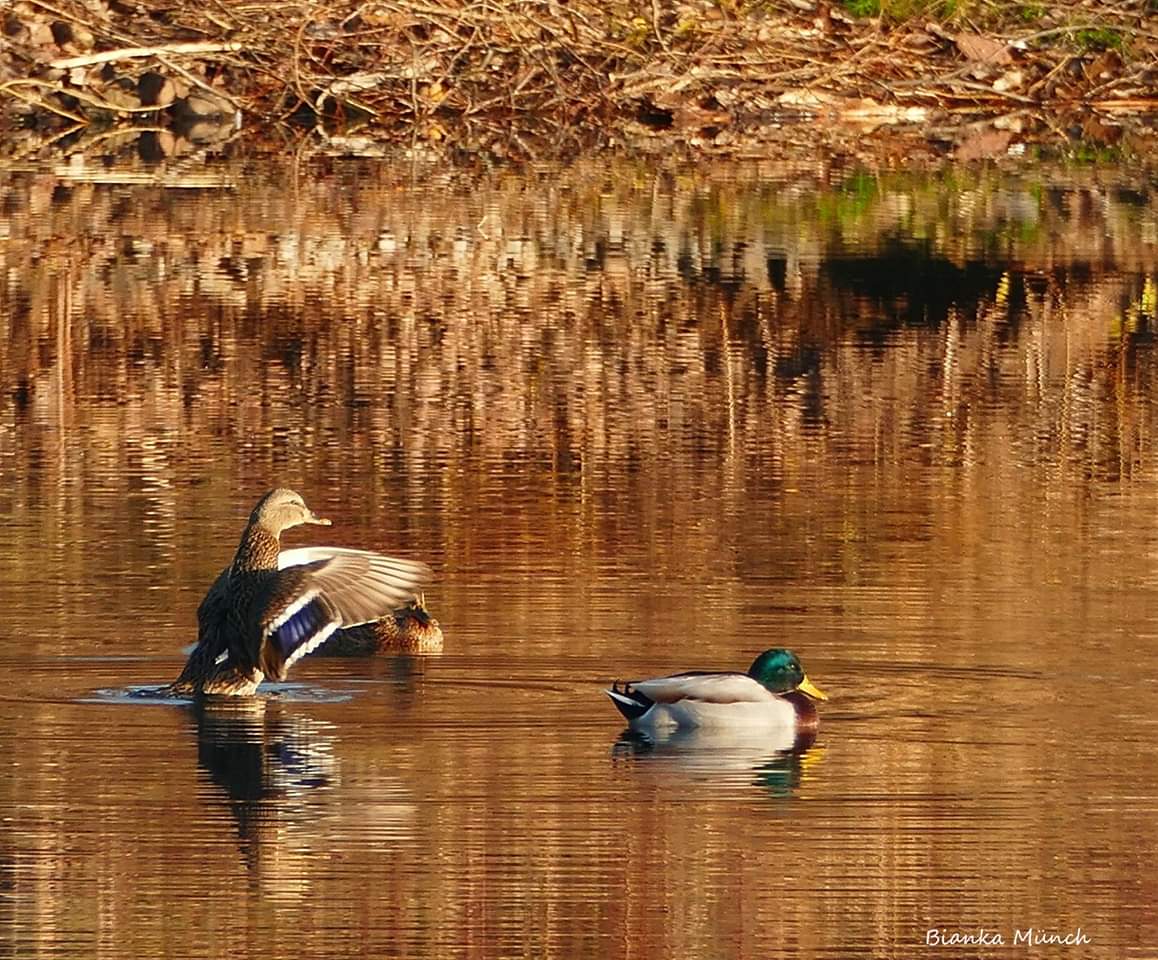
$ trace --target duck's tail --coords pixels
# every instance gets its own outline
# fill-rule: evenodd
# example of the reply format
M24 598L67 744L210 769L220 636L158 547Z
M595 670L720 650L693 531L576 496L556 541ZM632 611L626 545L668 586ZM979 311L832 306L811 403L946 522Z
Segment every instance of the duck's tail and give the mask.
M654 701L637 690L633 689L629 683L624 683L620 689L619 681L614 681L611 688L605 691L619 711L629 723L639 719L654 705Z
M394 611L394 616L401 627L409 620L414 620L420 627L439 626L438 622L430 613L426 607L424 593L420 592L415 599Z

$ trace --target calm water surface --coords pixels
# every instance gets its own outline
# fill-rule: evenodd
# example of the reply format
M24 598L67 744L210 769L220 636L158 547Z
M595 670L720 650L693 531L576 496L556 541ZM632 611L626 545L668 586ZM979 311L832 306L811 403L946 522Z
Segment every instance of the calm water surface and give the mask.
M0 173L0 554L6 579L0 638L0 957L876 957L963 956L1154 957L1158 951L1158 679L1153 658L1158 610L1158 185L1133 171L977 171L904 178L754 164L693 169L608 162L490 174L338 161L293 167L235 164L143 178L85 166ZM116 692L173 679L195 634L195 609L261 491L292 484L334 527L291 532L288 543L330 542L428 559L439 577L426 597L447 633L442 656L303 661L272 697L203 707L127 701ZM694 668L739 668L769 645L791 646L831 698L815 745L796 755L752 738L689 736L654 744L629 738L600 688L612 679ZM981 927L1010 939L1018 928L1088 936L1083 946L929 949L925 931L975 933Z

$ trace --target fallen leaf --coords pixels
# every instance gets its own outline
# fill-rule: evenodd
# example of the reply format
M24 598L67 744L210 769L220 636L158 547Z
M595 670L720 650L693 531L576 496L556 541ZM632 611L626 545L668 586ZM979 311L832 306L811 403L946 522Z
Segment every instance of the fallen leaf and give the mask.
M28 41L30 45L46 48L50 47L55 47L55 40L51 28L47 23L39 21L35 21L28 25L29 34Z
M1014 114L1008 114L995 117L992 121L995 128L1002 130L1006 130L1016 133L1021 133L1025 126L1025 122L1022 116Z
M798 108L822 114L831 119L863 130L870 131L881 125L925 122L930 112L925 107L907 107L895 104L883 104L868 98L856 99L843 98L821 91L799 89L787 91L775 99L779 105Z
M839 101L836 96L820 91L801 89L787 90L777 98L777 103L783 106L797 107L812 110L820 110L834 106Z
M956 36L955 41L958 48L967 59L979 62L1004 65L1012 62L1012 58L1009 52L1007 44L978 34L961 33Z
M1001 155L1007 152L1013 139L1013 133L1008 130L998 130L988 127L974 133L968 137L957 146L954 155L956 159L965 161L983 159Z
M1086 76L1094 81L1111 79L1120 74L1123 65L1120 55L1114 50L1107 50L1101 54L1089 65L1085 69Z
M921 123L928 119L929 112L927 108L916 106L904 106L896 104L883 104L867 98L849 102L841 108L840 117L843 122L869 130L874 129L878 126L908 123Z
M381 72L359 71L333 80L327 86L323 92L325 98L341 97L353 93L357 93L372 90L389 80L391 75Z
M993 89L999 93L1020 88L1023 82L1023 75L1021 71L1016 69L1007 72L993 82Z

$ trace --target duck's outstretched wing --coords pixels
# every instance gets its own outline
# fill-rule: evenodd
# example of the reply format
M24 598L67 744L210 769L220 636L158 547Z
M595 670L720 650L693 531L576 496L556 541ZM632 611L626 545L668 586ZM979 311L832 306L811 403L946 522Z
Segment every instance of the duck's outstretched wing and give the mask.
M432 575L429 566L419 562L390 558L368 551L323 547L310 547L281 552L278 571L267 578L256 609L261 641L256 663L266 676L282 679L291 665L323 643L336 629L377 620L402 605L416 600Z
M379 575L396 577L401 581L421 584L429 582L433 575L429 565L418 561L390 558L375 552L347 548L316 546L279 551L278 566L281 570L322 561L343 558L352 563L368 565ZM421 589L405 588L405 596L396 606L420 599Z
M719 704L749 702L763 702L776 698L764 686L746 674L735 672L710 673L692 672L665 677L627 682L626 687L627 691L636 691L655 703L674 703L684 700L693 700Z

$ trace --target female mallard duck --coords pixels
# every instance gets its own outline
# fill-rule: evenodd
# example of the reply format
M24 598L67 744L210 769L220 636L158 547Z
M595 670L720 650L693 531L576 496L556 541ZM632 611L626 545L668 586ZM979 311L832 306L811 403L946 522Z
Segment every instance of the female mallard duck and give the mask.
M341 628L371 622L416 599L432 571L423 563L389 558L372 552L332 547L311 547L281 552L279 535L285 530L301 524L330 525L313 513L295 491L276 488L261 498L251 514L231 565L217 577L198 609L199 637L181 675L169 688L170 693L251 695L266 676L282 680L291 666Z
M606 691L631 728L645 732L667 727L723 727L727 726L814 727L818 721L814 701L829 698L810 682L796 656L788 650L772 649L759 654L746 673L732 672L689 672L666 677L628 682L621 687L616 683Z
M431 616L424 603L424 598L420 595L417 599L397 609L391 614L372 622L338 630L314 652L313 656L362 656L385 652L438 653L443 649L443 635L438 620Z

